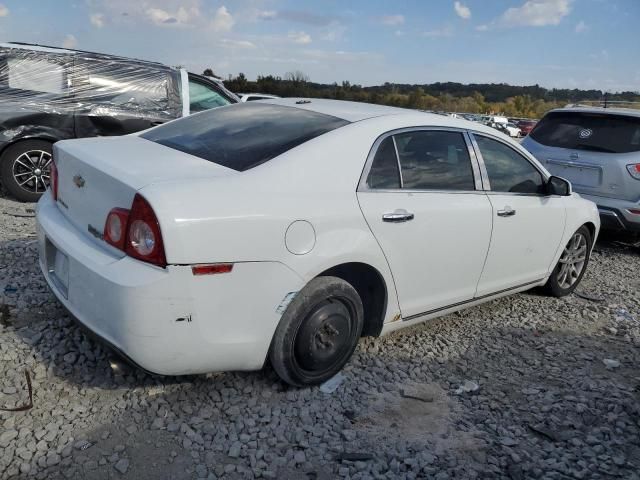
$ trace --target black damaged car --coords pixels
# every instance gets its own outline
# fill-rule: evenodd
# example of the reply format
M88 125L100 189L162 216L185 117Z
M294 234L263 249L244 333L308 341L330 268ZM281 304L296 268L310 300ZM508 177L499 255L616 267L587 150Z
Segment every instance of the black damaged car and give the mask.
M215 79L194 74L158 63L102 54L19 43L0 43L0 182L8 192L20 201L37 201L49 184L52 145L57 140L97 136L107 136L129 134L196 112L237 102L238 98Z

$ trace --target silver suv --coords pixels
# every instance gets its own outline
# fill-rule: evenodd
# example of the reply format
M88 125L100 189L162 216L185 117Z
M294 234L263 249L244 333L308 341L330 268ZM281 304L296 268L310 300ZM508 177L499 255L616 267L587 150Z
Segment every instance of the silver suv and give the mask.
M572 107L553 110L547 113L522 143L552 174L565 178L571 182L575 191L598 205L602 224L602 228L640 233L640 110L616 108Z

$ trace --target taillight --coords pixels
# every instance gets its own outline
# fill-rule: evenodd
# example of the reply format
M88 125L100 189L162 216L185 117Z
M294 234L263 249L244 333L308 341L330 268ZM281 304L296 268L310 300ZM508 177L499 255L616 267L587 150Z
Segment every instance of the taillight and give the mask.
M129 216L130 211L122 208L114 208L108 214L104 229L104 240L108 243L121 250L124 250Z
M638 164L631 164L626 167L631 176L636 179L640 180L640 163Z
M57 201L58 195L58 172L56 164L54 158L51 163L50 176L50 186L52 194L54 201Z
M163 267L166 267L166 260L162 238L158 220L152 208L144 197L136 193L128 218L124 250L127 255L149 263Z

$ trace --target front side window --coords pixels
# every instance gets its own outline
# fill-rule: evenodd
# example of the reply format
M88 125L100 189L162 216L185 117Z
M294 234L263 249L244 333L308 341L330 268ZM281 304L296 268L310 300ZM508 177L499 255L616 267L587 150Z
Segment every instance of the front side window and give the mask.
M539 194L545 194L544 181L542 175L525 157L501 142L479 135L474 135L486 168L492 191L501 192Z
M230 104L231 102L217 91L211 87L189 79L190 111L193 113L202 111Z
M403 188L407 189L428 190L475 190L474 176L467 147L462 133L442 131L415 131L399 134L395 136L402 176Z

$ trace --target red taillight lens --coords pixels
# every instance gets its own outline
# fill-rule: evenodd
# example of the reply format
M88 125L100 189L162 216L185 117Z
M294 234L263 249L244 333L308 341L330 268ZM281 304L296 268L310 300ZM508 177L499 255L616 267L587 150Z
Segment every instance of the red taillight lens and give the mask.
M633 164L627 165L627 169L631 176L636 179L640 180L640 163L638 164Z
M58 172L56 164L54 159L51 163L50 182L50 186L52 194L54 201L57 201L58 195Z
M104 229L104 240L108 243L119 249L124 250L129 216L130 211L122 208L114 208L108 214Z
M124 250L127 255L149 263L163 267L166 267L166 260L162 238L159 223L153 210L145 198L136 193L128 218L128 222Z
M220 263L218 264L208 264L196 265L192 266L192 272L194 276L228 273L233 270L233 264L227 263Z

